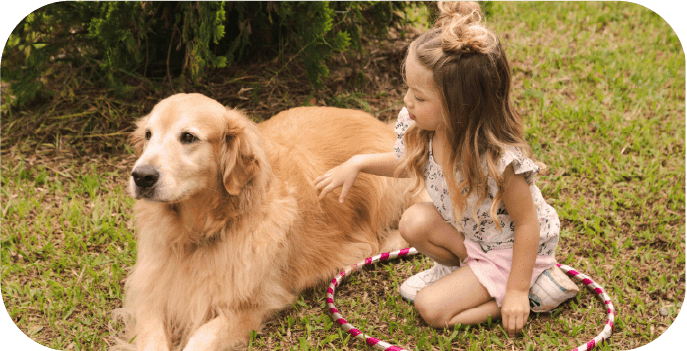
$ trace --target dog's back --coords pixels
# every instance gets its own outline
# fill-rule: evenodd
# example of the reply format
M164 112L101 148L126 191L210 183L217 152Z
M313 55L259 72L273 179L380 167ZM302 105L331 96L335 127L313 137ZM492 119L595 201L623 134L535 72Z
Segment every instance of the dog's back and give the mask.
M325 171L342 163L352 156L358 154L388 152L393 151L395 135L389 126L363 111L330 107L298 107L280 113L259 125L262 135L271 142L279 143L286 148L304 149L316 156L323 164L314 166L324 168Z
M297 289L317 283L312 277L329 278L345 265L355 263L384 249L398 249L403 242L395 228L402 212L412 203L405 191L408 183L404 180L360 174L343 204L338 202L339 188L320 201L314 186L314 179L357 154L366 154L392 152L396 137L390 126L361 111L328 107L299 107L282 112L259 125L260 130L275 178L296 188L299 209L303 219L301 235L289 238L298 249L291 260L293 270L311 270L296 275ZM316 238L307 234L318 233ZM313 270L320 273L313 275Z

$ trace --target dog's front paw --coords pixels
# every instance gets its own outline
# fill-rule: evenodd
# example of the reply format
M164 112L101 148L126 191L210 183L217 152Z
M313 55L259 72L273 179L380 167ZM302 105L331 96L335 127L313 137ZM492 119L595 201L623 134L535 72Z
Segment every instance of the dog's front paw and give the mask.
M191 338L186 346L182 351L212 351L216 349L218 345L217 344L217 338L213 336L206 335L200 334L202 335L196 335Z

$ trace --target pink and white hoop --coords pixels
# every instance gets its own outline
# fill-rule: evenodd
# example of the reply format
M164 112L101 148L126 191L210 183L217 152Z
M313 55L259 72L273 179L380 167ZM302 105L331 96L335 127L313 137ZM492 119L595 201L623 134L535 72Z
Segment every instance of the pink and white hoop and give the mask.
M327 305L329 309L333 320L345 331L349 334L358 339L377 349L389 351L406 351L405 349L365 334L345 320L334 304L334 295L336 287L340 285L343 278L347 275L367 265L400 257L414 255L418 253L416 249L412 247L393 252L384 253L368 258L361 262L347 267L333 279L327 291ZM609 296L605 293L604 289L589 277L581 273L566 265L558 264L561 269L571 277L581 282L589 289L594 292L603 303L607 311L607 318L606 323L602 331L594 338L570 351L583 351L591 349L608 339L612 334L616 312Z

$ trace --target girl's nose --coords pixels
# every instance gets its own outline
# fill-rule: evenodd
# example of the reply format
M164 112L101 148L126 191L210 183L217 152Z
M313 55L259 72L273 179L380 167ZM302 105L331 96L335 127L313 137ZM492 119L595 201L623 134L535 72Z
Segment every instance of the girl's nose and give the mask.
M411 106L412 101L409 96L409 92L408 90L404 96L403 100L406 107L410 108Z

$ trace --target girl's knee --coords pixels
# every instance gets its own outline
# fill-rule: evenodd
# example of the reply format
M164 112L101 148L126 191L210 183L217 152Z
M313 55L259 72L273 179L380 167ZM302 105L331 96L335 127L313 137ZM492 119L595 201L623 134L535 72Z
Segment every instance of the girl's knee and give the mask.
M431 231L437 220L437 216L441 217L441 216L431 203L418 203L408 208L403 214L399 223L399 232L404 239L411 244L417 243L418 241L427 240L427 233Z
M417 294L414 301L415 307L422 318L428 325L434 328L444 328L449 326L452 316L446 315L446 309L441 306L445 305L439 301L435 301L430 294L425 294L421 289Z

